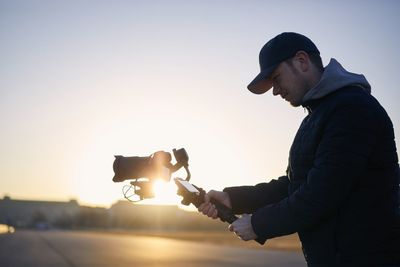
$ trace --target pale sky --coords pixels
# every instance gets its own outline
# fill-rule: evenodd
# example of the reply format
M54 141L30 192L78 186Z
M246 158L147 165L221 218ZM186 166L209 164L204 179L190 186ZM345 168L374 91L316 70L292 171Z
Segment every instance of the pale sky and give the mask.
M245 87L259 71L258 54L261 47L271 38L284 31L294 31L309 36L319 48L325 65L334 57L349 71L364 74L372 86L372 93L386 109L394 124L396 137L400 136L400 77L398 73L400 33L400 1L392 1L130 1L40 0L32 1L0 0L0 197L8 194L12 198L60 200L75 198L82 204L108 206L122 198L122 184L112 183L114 155L146 156L156 151L185 147L189 155L193 183L206 189L220 189L232 185L250 185L276 178L285 172L289 149L297 129L306 113L302 108L294 108L270 92L263 95L252 95Z

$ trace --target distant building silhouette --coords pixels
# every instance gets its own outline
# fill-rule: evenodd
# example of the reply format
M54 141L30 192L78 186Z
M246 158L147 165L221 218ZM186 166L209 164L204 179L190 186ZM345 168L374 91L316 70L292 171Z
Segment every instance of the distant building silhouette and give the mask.
M71 200L68 202L44 201L26 200L14 200L7 196L5 196L0 202L0 222L18 227L27 227L32 226L32 224L46 223L53 222L65 216L74 216L80 212L80 206L76 200Z
M217 220L211 220L195 212L190 212L180 209L176 206L156 205L139 205L126 201L118 201L108 209L104 208L80 206L76 200L71 200L67 202L23 200L15 200L7 196L0 200L0 224L6 224L11 225L17 228L34 228L38 229L59 228L65 229L86 228L112 228L123 229L146 230L226 230L226 225Z

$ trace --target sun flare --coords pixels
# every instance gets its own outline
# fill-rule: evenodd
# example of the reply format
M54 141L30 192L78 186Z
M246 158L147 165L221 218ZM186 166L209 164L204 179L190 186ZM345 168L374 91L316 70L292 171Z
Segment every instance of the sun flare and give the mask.
M164 205L178 205L180 202L180 198L177 194L177 189L176 185L172 182L166 182L162 180L156 180L153 185L154 195L155 195L154 199L149 200L149 203L153 204Z

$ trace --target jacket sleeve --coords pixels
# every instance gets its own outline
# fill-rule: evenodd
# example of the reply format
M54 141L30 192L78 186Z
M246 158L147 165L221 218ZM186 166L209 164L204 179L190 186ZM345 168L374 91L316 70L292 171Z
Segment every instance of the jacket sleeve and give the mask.
M376 112L371 111L371 106L365 105L354 106L354 104L344 106L333 111L327 122L317 149L313 166L308 173L306 182L299 187L294 193L277 203L265 206L255 212L252 217L252 225L255 232L258 236L267 239L309 229L336 212L339 206L343 204L360 177L366 169L368 159L377 141L380 125Z
M288 189L289 181L287 176L280 176L277 180L273 180L267 183L261 183L254 186L247 186L229 187L224 189L223 191L228 193L232 204L232 209L235 214L241 214L246 213L251 214L256 210L260 208L269 204L278 202L288 196Z

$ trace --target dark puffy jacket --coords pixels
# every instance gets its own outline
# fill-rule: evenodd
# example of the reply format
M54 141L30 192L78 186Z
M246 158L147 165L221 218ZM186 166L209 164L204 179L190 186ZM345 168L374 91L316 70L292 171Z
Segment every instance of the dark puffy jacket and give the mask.
M252 225L255 232L260 238L268 239L298 232L302 244L305 257L310 266L322 264L330 265L345 264L352 266L400 264L400 238L397 220L399 204L398 200L399 168L394 135L393 126L386 112L374 97L359 87L351 86L339 89L321 98L303 103L309 112L308 116L304 119L296 135L290 151L289 164L286 175L270 182L251 186L232 187L223 189L230 196L234 212L238 214L252 213Z

